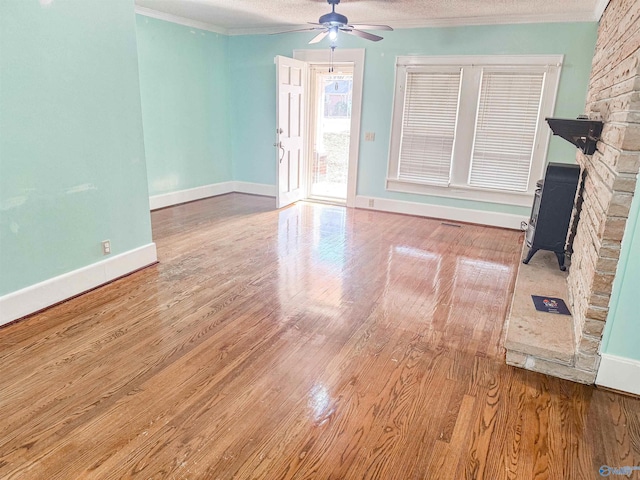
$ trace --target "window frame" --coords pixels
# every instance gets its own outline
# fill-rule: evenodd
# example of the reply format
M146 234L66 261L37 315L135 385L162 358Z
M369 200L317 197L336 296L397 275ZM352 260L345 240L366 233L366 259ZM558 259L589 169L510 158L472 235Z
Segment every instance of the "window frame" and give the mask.
M519 206L530 206L535 190L536 182L543 176L551 133L544 119L553 116L556 102L563 59L564 55L493 55L489 56L397 56L396 69L386 189L392 191L470 200ZM468 185L483 69L537 72L544 71L545 75L535 137L527 191L523 192L506 191L477 187ZM419 69L436 72L440 69L451 72L451 68L461 68L461 83L450 181L448 186L439 186L398 179L399 163L407 71Z

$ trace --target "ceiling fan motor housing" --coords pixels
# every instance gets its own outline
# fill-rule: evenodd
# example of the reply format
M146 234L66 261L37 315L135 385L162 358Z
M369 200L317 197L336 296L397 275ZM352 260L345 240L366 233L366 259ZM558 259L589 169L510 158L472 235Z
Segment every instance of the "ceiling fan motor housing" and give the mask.
M335 12L331 12L321 16L318 23L329 26L342 26L348 24L348 20L346 16L340 14Z
M369 33L363 30L394 30L386 25L350 25L346 16L340 14L335 11L335 6L340 3L340 0L326 0L332 7L332 11L320 17L318 23L310 22L311 27L303 28L290 31L306 31L321 30L321 32L309 41L309 45L318 43L328 36L332 43L331 50L335 49L335 42L337 38L338 32L340 32L373 41L381 41L383 37ZM289 33L287 32L278 32L281 33Z

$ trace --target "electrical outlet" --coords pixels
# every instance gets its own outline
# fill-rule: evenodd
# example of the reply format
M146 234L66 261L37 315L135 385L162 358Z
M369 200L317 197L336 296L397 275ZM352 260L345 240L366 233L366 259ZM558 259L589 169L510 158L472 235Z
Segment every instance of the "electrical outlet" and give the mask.
M375 141L375 132L366 132L365 135L365 141Z
M369 208L373 208L374 206L374 199L369 199L368 204Z
M109 255L111 252L111 247L110 240L105 240L101 242L102 247L103 255Z

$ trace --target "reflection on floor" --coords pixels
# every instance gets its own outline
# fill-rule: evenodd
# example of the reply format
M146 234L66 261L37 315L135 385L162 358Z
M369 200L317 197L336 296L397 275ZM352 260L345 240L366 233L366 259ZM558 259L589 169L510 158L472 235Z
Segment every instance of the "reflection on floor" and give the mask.
M151 215L161 263L0 330L1 391L0 474L2 478L92 478L385 479L534 478L567 479L597 478L600 466L640 466L640 401L505 365L501 336L522 243L519 232L470 225L450 226L436 220L306 203L274 212L273 199L233 194L156 211Z
M317 181L313 183L311 187L310 198L332 199L338 202L345 202L347 197L347 186L346 181L344 182Z

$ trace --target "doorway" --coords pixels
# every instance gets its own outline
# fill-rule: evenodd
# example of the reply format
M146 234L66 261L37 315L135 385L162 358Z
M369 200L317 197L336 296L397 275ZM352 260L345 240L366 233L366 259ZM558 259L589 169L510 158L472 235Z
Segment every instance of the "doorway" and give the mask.
M356 200L358 172L358 161L360 144L361 114L364 71L365 49L345 49L337 48L334 53L333 60L335 71L339 71L343 67L351 67L353 80L350 130L347 183L346 207L356 207ZM309 65L315 65L327 68L331 62L330 49L306 49L293 51L293 58L305 62ZM305 152L305 195L309 196L310 189L308 187L313 158L313 146L310 140L311 131L309 127L311 120L309 113L311 109L311 103L313 95L307 95L306 110L307 114ZM311 92L311 84L307 82L308 87L307 91ZM346 203L334 201L330 203Z
M354 69L352 63L330 64L310 64L309 69L310 91L309 133L308 180L307 197L311 200L316 200L346 205L348 193L349 160L350 150Z

